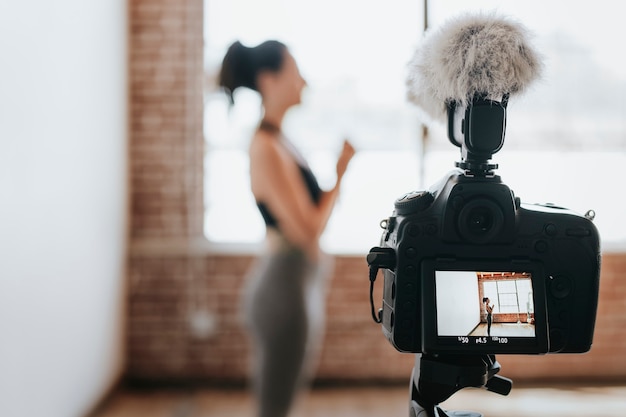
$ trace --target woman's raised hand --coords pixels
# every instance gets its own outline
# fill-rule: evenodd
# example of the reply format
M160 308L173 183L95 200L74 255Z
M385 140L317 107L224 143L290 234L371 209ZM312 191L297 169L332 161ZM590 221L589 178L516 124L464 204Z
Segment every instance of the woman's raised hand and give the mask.
M336 167L337 178L338 183L342 178L346 171L349 163L352 158L356 152L354 148L350 142L346 139L343 144L343 147L338 159Z

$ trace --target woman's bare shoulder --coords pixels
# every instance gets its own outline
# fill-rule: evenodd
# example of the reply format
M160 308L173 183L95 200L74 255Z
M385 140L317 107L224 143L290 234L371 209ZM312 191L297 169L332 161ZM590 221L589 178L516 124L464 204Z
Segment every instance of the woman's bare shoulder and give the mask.
M278 139L275 134L260 130L259 130L254 134L250 144L250 152L251 156L279 157L278 156L280 152L280 148Z

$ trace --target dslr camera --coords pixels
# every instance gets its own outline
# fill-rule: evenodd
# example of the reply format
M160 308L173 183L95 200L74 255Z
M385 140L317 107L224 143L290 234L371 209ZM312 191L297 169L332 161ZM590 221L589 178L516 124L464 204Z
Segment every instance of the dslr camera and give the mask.
M498 165L489 162L493 154L501 149L505 140L507 95L499 102L477 95L466 105L447 104L448 136L452 144L461 148L461 158L455 168L429 189L410 192L398 198L391 216L381 222L383 233L378 246L372 248L367 257L370 270L370 300L373 316L392 345L400 352L452 355L578 353L587 352L592 344L597 309L601 258L598 232L592 221L595 213L591 210L584 215L550 204L525 204L494 172ZM373 295L374 285L379 270L383 270L384 280L382 307L376 311Z

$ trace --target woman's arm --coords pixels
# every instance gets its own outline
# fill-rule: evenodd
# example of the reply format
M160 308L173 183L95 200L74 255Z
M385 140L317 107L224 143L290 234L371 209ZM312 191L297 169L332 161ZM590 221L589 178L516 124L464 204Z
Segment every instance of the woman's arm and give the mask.
M338 159L336 167L336 183L332 189L323 193L319 206L324 207L328 206L322 219L320 236L326 226L339 195L341 184L349 163L355 153L353 146L347 141L344 141L342 151Z
M313 202L303 180L298 167L289 153L272 137L260 131L253 141L250 151L251 163L251 176L253 192L258 201L263 201L278 221L279 227L288 240L301 247L306 247L317 243L326 226L338 197L342 180L348 165L354 153L354 148L346 141L337 163L337 178L335 186L330 190L324 191L317 205Z

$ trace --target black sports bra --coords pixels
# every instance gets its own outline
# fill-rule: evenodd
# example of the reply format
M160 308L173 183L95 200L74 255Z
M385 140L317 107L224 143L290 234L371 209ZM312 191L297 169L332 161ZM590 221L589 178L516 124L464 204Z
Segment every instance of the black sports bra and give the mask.
M314 174L304 159L297 155L296 161L297 160L299 169L312 201L316 204L319 202L322 194L322 190L320 187ZM278 227L278 223L276 219L270 211L264 202L257 201L257 206L267 227ZM263 120L258 128L272 133L276 133L280 134L280 130L273 125ZM294 148L291 152L297 152Z

